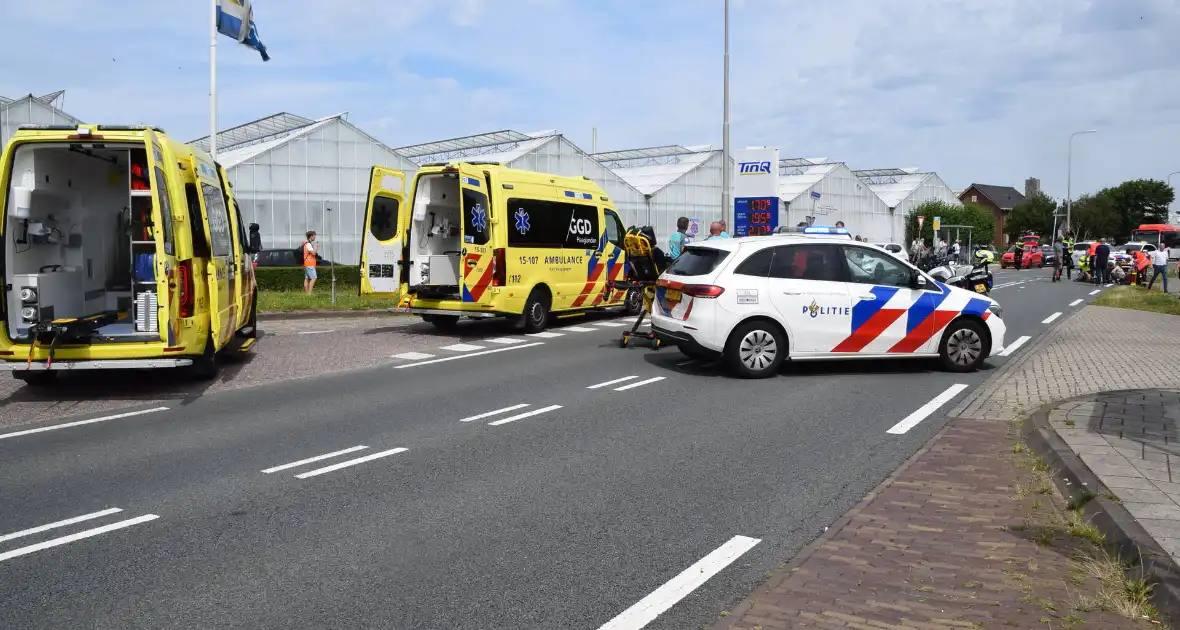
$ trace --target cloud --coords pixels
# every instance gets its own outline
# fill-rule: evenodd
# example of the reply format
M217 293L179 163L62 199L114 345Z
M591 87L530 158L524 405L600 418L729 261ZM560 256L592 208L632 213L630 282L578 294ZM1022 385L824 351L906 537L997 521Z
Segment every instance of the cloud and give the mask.
M1101 133L1074 142L1073 190L1086 192L1133 177L1158 177L1179 169L1170 149L1180 143L1180 44L1177 0L911 0L890 3L854 0L801 3L790 0L734 0L731 21L731 114L733 146L778 145L785 156L826 155L860 168L916 165L939 172L953 187L975 182L1020 185L1025 176L1039 176L1050 194L1065 194L1066 140L1073 130L1098 127ZM394 146L502 129L557 128L585 147L595 127L603 149L669 144L721 143L722 0L466 0L444 3L428 0L258 1L254 3L259 30L274 59L263 65L257 54L222 37L218 47L219 115L223 128L282 110L313 117L349 110L353 122ZM205 3L164 3L130 0L119 13L95 14L83 0L56 0L52 3L18 3L7 15L9 24L24 24L6 42L10 57L0 69L0 95L67 89L66 110L87 119L157 123L187 139L208 133L208 14Z

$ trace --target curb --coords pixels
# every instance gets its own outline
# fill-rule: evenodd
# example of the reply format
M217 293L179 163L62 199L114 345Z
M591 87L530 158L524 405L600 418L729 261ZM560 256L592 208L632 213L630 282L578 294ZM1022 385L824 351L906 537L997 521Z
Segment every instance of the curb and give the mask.
M773 576L762 581L753 591L746 594L738 604L729 610L729 614L716 622L712 630L730 630L749 611L759 598L776 589L781 583L794 574L794 570L802 565L818 550L837 535L888 487L915 462L927 453L943 436L948 430L955 419L952 418L916 452L895 469L888 477L878 484L853 507L844 513L816 538L803 547L788 561L772 570Z
M1112 493L1088 467L1048 422L1050 410L1069 402L1093 400L1095 396L1116 393L1129 393L1146 390L1119 390L1079 396L1046 404L1024 420L1022 433L1033 452L1045 458L1051 469L1058 473L1053 475L1054 482L1061 494L1070 502L1085 500L1087 490L1096 496L1083 503L1082 512L1105 536L1120 558L1133 562L1139 569L1130 569L1140 578L1155 585L1151 600L1162 615L1171 620L1180 619L1180 569L1172 559L1129 513L1122 505L1108 498Z
M388 309L368 309L366 310L338 311L325 310L280 312L259 312L258 317L259 321L271 321L336 318L361 318L379 316L404 317L404 314L395 313Z

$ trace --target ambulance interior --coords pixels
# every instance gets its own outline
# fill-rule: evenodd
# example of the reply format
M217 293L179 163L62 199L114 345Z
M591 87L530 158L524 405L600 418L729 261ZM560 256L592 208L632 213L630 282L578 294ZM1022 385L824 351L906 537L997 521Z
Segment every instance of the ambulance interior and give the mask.
M421 175L417 181L412 213L409 250L410 254L409 291L419 296L440 299L458 299L460 295L460 263L462 248L462 226L461 191L457 172Z
M152 201L145 151L143 147L81 143L42 145L23 145L16 147L7 196L4 236L4 282L11 285L6 297L7 329L12 340L27 340L32 326L49 321L103 314L101 321L93 322L94 334L88 341L142 341L159 339L155 268L156 249L151 215Z

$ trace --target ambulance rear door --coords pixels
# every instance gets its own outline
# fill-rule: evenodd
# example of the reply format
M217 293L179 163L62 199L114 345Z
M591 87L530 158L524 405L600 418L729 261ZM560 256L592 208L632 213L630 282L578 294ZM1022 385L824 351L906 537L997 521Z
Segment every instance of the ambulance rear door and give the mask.
M372 167L366 210L360 262L360 294L396 300L404 294L409 278L408 257L408 238L410 209L404 206L407 196L406 176L403 172L379 167Z
M489 180L477 166L460 163L458 169L461 191L461 199L463 218L461 259L460 263L461 285L461 299L465 306L478 304L484 306L491 305L492 292L488 289L492 286L497 265L492 234L493 218L491 214L488 185Z

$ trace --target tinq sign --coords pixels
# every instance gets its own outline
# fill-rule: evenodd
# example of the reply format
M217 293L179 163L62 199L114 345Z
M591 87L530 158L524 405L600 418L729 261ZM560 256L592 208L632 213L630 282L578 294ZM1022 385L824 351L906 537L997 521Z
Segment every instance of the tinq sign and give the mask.
M771 161L751 161L749 162L738 162L738 175L748 175L771 174Z

